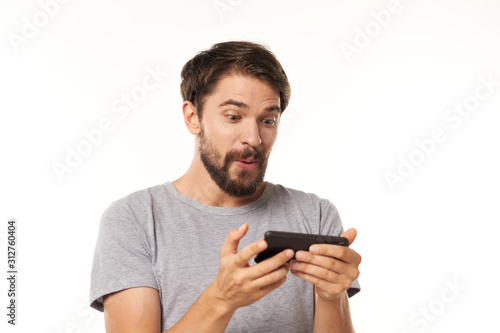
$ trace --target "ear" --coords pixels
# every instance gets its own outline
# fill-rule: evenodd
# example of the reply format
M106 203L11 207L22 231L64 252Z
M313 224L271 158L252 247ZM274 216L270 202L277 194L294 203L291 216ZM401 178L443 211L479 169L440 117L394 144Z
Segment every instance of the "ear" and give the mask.
M190 132L191 134L196 135L200 133L200 126L196 108L190 101L184 101L182 109L183 109L183 114L185 123L187 128Z

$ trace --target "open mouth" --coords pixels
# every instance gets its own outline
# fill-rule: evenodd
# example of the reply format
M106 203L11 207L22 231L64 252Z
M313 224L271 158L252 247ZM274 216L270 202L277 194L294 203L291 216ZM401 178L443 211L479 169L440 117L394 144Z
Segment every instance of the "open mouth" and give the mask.
M237 160L237 161L247 164L252 164L257 163L257 160L247 159L245 160Z
M250 160L237 160L235 161L238 166L243 169L249 170L255 168L257 164L257 160L253 160L249 159Z

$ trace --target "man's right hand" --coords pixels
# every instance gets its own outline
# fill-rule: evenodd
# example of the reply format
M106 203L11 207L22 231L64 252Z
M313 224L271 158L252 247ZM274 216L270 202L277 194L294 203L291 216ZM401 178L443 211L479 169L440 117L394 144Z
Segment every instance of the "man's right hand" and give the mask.
M226 311L233 312L240 307L252 304L283 284L286 280L286 276L289 270L287 263L295 254L290 248L274 256L255 265L251 266L247 263L250 259L267 248L267 243L263 240L257 241L249 245L238 252L238 248L239 242L247 232L249 226L246 222L240 228L230 231L223 246L221 251L219 268L217 276L215 280L210 286L208 292Z
M176 324L165 332L208 332L213 333L224 332L235 311L240 307L254 303L284 283L289 269L287 263L294 255L293 250L286 250L253 266L248 265L248 261L267 247L267 243L263 240L255 242L238 252L239 242L248 230L248 224L244 224L238 229L230 232L221 251L219 270L215 281L209 286ZM161 324L160 296L157 290L145 287L126 289L107 296L104 301L104 309L107 333L145 332L159 332Z

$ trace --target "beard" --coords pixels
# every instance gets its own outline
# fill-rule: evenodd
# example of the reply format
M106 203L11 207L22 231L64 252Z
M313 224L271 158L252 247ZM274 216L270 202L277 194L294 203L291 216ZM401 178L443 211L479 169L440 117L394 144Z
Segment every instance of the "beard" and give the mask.
M266 155L254 148L249 147L242 151L231 150L225 156L223 160L222 157L209 140L207 140L202 129L200 133L200 140L199 151L201 159L205 167L212 179L219 187L225 193L233 197L246 197L254 194L263 182L267 165L268 153ZM249 158L256 159L257 167L253 170L238 170L232 178L229 169L231 165L234 161Z

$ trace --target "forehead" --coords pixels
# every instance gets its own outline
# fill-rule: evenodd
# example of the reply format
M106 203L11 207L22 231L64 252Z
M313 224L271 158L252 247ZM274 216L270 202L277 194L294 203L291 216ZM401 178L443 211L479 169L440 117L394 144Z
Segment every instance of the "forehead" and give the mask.
M239 74L229 74L221 77L219 80L212 93L207 96L207 101L211 98L214 102L230 98L243 98L245 103L249 102L258 103L273 103L280 106L280 93L269 84L252 76Z

